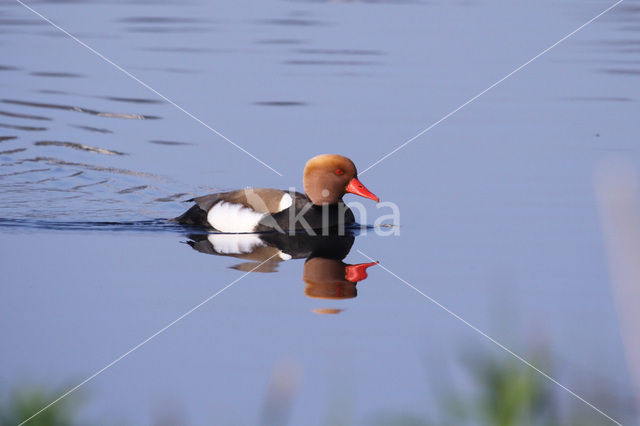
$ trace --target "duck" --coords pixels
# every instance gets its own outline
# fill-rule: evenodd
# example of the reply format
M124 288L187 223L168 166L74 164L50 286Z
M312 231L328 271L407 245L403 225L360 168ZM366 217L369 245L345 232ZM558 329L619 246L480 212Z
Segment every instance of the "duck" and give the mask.
M304 193L270 188L250 188L210 194L189 199L194 205L172 221L189 226L197 226L224 233L256 233L274 231L292 234L305 231L313 236L318 230L350 225L356 222L353 213L341 199L348 193L358 195L379 202L379 198L365 187L359 179L356 167L352 160L344 156L336 154L321 154L308 160L303 171L303 183Z

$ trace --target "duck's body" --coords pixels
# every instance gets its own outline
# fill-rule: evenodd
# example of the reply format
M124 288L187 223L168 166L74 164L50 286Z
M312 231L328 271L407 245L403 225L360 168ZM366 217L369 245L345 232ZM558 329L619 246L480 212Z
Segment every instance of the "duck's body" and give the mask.
M183 224L207 227L221 232L242 233L273 231L294 233L348 225L355 222L354 213L342 202L342 197L347 191L378 201L377 197L371 193L358 181L355 166L348 158L335 155L321 155L310 160L305 167L303 180L306 194L267 188L250 188L206 195L189 200L196 203L189 210L173 220Z
M343 202L322 206L314 205L305 194L268 188L249 188L241 190L211 194L189 200L196 203L189 210L174 220L182 224L207 227L221 232L242 233L246 232L287 231L295 230L302 231L309 229L316 230L329 227L335 227L341 224L348 225L354 223L355 219L350 209ZM323 208L327 213L323 217Z

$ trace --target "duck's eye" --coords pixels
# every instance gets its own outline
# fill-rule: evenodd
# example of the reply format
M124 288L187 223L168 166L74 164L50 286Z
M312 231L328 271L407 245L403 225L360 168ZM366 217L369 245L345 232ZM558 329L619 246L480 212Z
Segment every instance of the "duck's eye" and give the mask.
M341 175L345 173L344 172L342 169L338 168L335 172L337 175Z

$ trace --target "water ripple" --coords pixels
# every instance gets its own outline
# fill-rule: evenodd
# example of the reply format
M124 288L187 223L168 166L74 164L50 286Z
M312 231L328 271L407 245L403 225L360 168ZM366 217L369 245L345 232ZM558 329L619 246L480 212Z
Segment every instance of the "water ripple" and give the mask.
M284 107L297 106L303 106L308 104L304 102L294 101L258 101L253 103L255 104L253 105L266 106Z
M160 16L138 16L136 17L132 17L122 18L115 21L117 22L135 24L167 24L178 23L182 24L189 23L197 23L214 22L214 21L205 19L197 18L174 17Z
M140 26L128 27L124 30L131 33L158 33L162 34L173 33L203 33L210 32L215 31L211 28L199 27L193 27L183 26L179 27L161 26L154 26L150 27Z
M2 151L0 151L0 155L7 155L16 153L26 151L26 148L17 148L15 149L8 150Z
M316 20L300 18L276 18L272 19L267 19L259 21L260 23L269 25L286 26L303 26L307 27L312 26L322 26L329 25L325 22Z
M26 119L39 120L50 121L51 119L52 118L42 116L17 113L6 111L0 110L0 115L16 118L22 118Z
M315 55L315 54L324 55L335 55L358 56L379 56L384 55L384 52L377 50L355 49L331 49L309 48L302 49L296 49L295 52L297 53Z
M17 26L21 27L24 26L39 26L46 25L46 22L36 19L14 19L6 18L4 19L0 19L0 26Z
M24 159L12 163L12 165L18 165L27 162L41 162L52 165L60 165L78 167L90 170L104 172L135 176L144 177L148 177L160 180L161 177L150 173L140 172L124 169L100 166L83 163L66 161L51 157L40 157Z
M150 140L149 142L154 144L172 146L190 145L194 145L192 143L184 142L173 141L161 140Z
M171 222L166 219L158 219L134 221L55 221L24 219L6 219L0 218L0 228L9 229L49 230L66 231L105 231L114 232L118 231L141 232L171 232L184 234L188 229L181 225Z
M86 77L85 75L73 73L65 72L31 72L30 75L42 77L68 78L81 78Z
M109 179L105 179L101 181L77 185L71 188L72 191L76 191L84 188L97 186L102 185L103 185L109 182Z
M124 189L116 192L119 194L127 194L136 192L150 188L152 187L148 185L138 185L140 186L136 186Z
M174 201L179 200L185 197L190 194L183 192L179 193L178 193L163 197L159 197L154 199L154 201L161 202L170 202Z
M612 69L606 68L608 69L601 69L600 71L605 73L618 75L629 76L640 76L640 69Z
M30 131L43 131L48 129L45 127L25 126L8 124L4 123L0 123L0 127L5 128L17 130Z
M2 99L1 102L10 104L42 108L56 109L72 111L84 113L97 116L105 117L140 120L149 119L159 119L160 117L156 116L136 114L118 113L105 112L79 107L67 105L32 102L8 99Z
M73 142L61 141L38 141L33 144L39 146L56 146L65 147L78 150L86 151L99 154L110 155L126 155L125 153L113 150L106 149Z
M370 61L346 60L288 60L283 63L289 65L311 65L315 66L319 65L324 66L359 66L376 65L380 65L380 62Z
M113 133L113 131L108 129L89 126L83 125L71 125L69 126L74 127L79 129L86 130L91 132L104 133Z
M115 97L103 97L103 99L105 99L118 102L133 103L155 104L159 104L164 102L163 101L156 99L137 98Z
M22 175L27 174L42 172L48 171L52 170L49 168L44 168L40 169L34 169L23 171L8 173L4 174L0 174L0 177L5 177Z

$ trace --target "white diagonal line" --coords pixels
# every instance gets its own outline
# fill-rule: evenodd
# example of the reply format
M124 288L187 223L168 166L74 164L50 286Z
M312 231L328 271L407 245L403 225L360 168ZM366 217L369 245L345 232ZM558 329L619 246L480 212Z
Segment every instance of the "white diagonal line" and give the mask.
M362 171L358 174L363 174L398 151L406 146L432 129L480 97L512 76L545 54L593 22L619 5L624 0L618 0L617 2L565 36L530 59L476 95L441 118L382 157Z
M283 176L281 173L261 160L239 145L200 119L196 116L167 97L143 81L90 46L73 35L31 7L20 0L15 1L24 7L84 47L141 85L161 98L179 110L205 127L229 143L278 175Z
M557 385L617 425L622 426L620 423L574 392L547 374L536 367L528 361L505 346L490 336L449 309L433 298L423 292L390 270L378 261L378 265L391 275L415 291L458 320L496 345L508 353L534 370L553 383ZM375 260L358 249L359 253L371 261Z
M60 396L20 423L18 426L21 426L28 422L41 413L49 408L81 387L141 347L174 325L207 303L239 281L278 255L280 253L276 253L236 279L218 291L190 309L186 312L153 334L139 343L87 378Z

